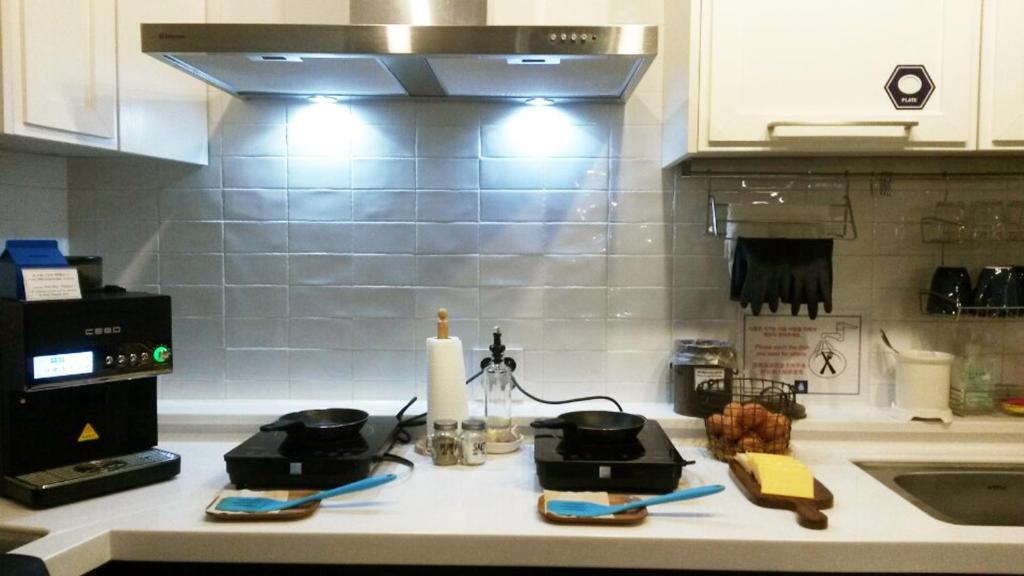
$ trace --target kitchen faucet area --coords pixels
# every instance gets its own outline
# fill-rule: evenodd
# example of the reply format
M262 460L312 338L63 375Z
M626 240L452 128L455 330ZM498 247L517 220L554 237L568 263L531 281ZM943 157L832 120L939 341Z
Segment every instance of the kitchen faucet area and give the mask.
M0 576L119 576L129 574L533 573L550 574L1024 574L1024 65L1024 4L1013 0L560 0L0 0Z

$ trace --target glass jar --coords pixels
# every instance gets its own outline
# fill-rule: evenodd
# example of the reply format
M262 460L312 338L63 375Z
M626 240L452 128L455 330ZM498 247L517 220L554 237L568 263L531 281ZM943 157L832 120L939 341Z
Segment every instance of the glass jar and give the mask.
M462 462L467 465L480 465L485 463L486 459L486 454L487 434L485 421L480 419L469 419L462 422L461 446L462 456Z
M431 456L434 464L443 466L458 464L460 451L460 443L458 433L458 424L455 420L447 419L433 421L433 433L430 437Z

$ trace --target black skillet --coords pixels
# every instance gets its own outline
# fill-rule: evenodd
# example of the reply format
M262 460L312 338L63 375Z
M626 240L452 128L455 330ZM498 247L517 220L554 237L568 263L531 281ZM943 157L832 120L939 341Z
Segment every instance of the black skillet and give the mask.
M589 442L610 444L632 442L647 423L644 416L621 412L605 411L576 411L561 414L556 419L538 420L531 423L531 427L561 429L566 440L570 442Z
M361 410L344 408L324 409L300 411L283 415L275 422L261 426L260 430L265 432L278 431L286 431L290 439L316 441L340 440L355 436L367 421L369 416L367 412Z

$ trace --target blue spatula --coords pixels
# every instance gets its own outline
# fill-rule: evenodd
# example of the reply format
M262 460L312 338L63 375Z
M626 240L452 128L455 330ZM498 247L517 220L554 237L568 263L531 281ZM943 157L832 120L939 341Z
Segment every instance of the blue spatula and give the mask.
M670 502L698 498L721 492L726 488L722 485L707 485L649 498L634 501L620 505L605 505L580 501L554 500L546 503L547 512L563 516L592 517L613 514L632 509Z
M215 508L222 511L263 513L287 509L323 499L376 487L394 480L398 477L392 473L386 475L371 477L328 490L300 498L286 501L262 497L225 497L218 502Z

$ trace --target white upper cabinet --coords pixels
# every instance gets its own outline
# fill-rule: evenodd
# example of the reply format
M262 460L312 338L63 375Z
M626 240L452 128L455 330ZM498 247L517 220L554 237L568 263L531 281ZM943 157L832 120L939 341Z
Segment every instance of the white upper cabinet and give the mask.
M979 119L979 147L984 150L1024 150L1024 3L1019 0L985 0L981 65L981 85Z
M822 151L910 149L973 149L979 39L980 0L773 0L714 0L704 3L701 69L709 80L701 85L700 146L707 149L724 148L774 149L802 147Z
M114 151L201 164L207 163L208 134L205 85L141 53L141 22L205 22L206 11L205 0L0 0L0 69L2 116L0 135L6 145L34 151L73 155L101 151Z
M4 133L106 149L117 149L117 84L115 0L4 0L0 6L2 25Z
M201 23L206 21L206 8L204 0L117 0L119 123L121 151L129 153L199 164L208 163L207 89L205 84L141 52L140 24L145 23Z
M683 0L666 4L666 28L678 29L682 38L666 45L664 165L693 154L767 153L832 154L972 151L978 149L978 80L981 45L981 0ZM999 4L1013 4L1019 24L1024 2L1005 0ZM1019 33L1005 58L1024 47ZM1024 74L1020 57L1004 65L1017 67Z

